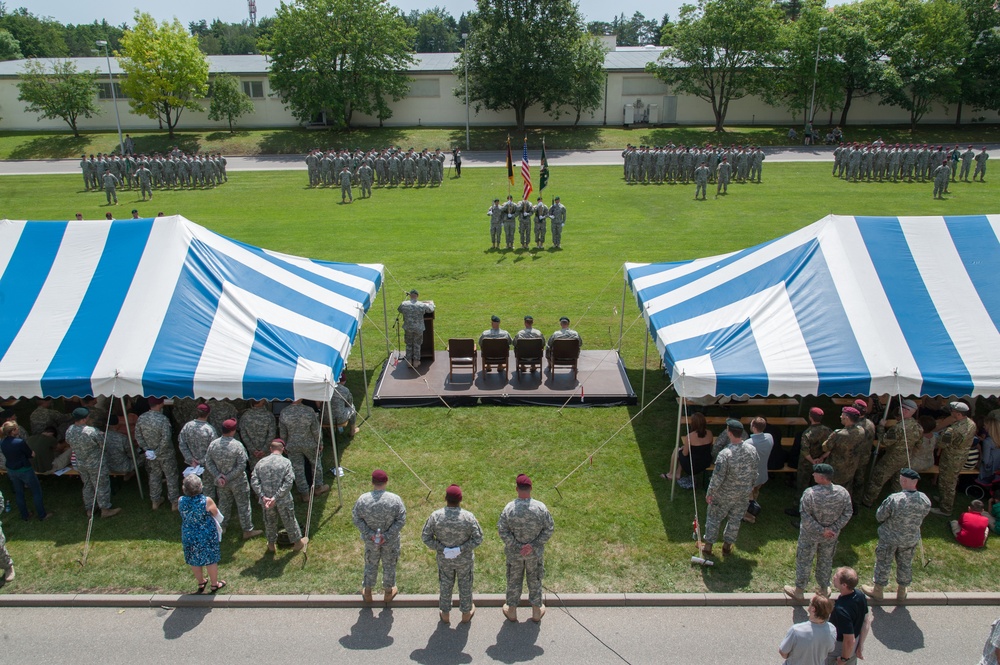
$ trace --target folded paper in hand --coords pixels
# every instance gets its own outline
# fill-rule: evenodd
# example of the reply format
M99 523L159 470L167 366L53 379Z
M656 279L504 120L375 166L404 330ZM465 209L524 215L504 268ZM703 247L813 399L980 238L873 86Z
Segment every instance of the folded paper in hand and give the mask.
M148 460L152 461L156 459L156 456L155 451L151 450L145 450L145 455Z
M446 559L453 559L458 557L461 552L461 547L450 547L443 550L444 555Z
M200 465L195 466L189 466L185 468L182 474L185 477L192 474L202 476L204 472L204 467Z

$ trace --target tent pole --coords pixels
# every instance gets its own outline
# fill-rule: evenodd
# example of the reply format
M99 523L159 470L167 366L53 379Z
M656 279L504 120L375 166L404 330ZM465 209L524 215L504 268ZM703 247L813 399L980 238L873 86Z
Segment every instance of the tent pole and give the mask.
M145 499L136 457L134 447L131 430L128 421L126 406L124 396L120 396L120 401L122 406L123 416L126 428L126 431L129 442L129 446L141 499Z
M648 360L648 352L650 337L648 325L646 327L645 349L644 353L643 374L641 393L641 407L644 408L645 404L647 364Z
M383 310L384 326L385 336L384 334L386 350L387 358L387 363L390 356L390 344L388 336L387 311L387 304L385 295L383 292Z
M678 402L677 424L675 442L675 452L677 452L681 430L681 420L683 413L683 396ZM671 456L671 474L672 478L671 483L671 501L673 501L674 497L676 482L676 458L673 453Z
M620 328L618 344L618 349L619 355L621 354L622 342L624 327L624 310L628 285L627 276L627 270L625 273L625 278L623 281L623 286L620 321Z
M321 411L319 432L315 449L315 454L312 472L312 477L310 478L306 525L303 534L305 537L309 537L310 528L315 496L317 471L321 472L323 463L321 457L321 453L323 437L322 426L323 414ZM324 401L322 409L327 410L328 401ZM308 544L305 548L307 552ZM331 435L333 438L333 431Z
M361 355L364 386L364 393L366 412L366 417L371 418L370 410L368 384L363 339L359 324L358 339Z
M331 432L332 445L335 461L335 474L337 486L339 506L343 507L341 479L339 457L336 438L335 434L336 430L336 425L333 418L332 398L328 407L328 419L330 424Z

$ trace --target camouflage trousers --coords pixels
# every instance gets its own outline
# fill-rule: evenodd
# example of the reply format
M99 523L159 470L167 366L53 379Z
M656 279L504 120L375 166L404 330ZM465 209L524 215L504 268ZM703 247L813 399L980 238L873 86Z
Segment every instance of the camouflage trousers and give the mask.
M218 495L217 484L214 476L206 469L205 469L200 477L203 485L203 494L207 497L217 501ZM224 515L229 514L224 511L223 510Z
M940 509L946 512L951 512L953 508L959 476L967 457L967 451L960 450L956 451L948 450L942 453L939 462L938 488L940 493Z
M152 196L152 189L150 184L147 180L140 183L141 195L144 201L148 195L151 200Z
M287 455L292 464L295 476L295 484L299 494L305 494L309 492L310 484L306 475L305 460L308 459L313 469L313 481L318 489L323 484L322 449L319 454L321 458L317 459L315 445L294 445L286 449Z
M85 510L90 513L94 507L96 492L96 503L102 509L111 509L110 480L106 466L100 472L95 468L77 468L83 483L82 496Z
M534 236L536 243L541 244L545 243L546 233L546 223L544 219L540 220L536 220L534 223Z
M823 588L829 587L831 582L833 559L836 551L838 539L816 538L800 534L797 546L795 584L798 588L805 589L809 580L811 565L815 557L815 577L818 585Z
M501 224L491 222L490 227L491 244L495 245L499 245L501 241L501 231L502 227Z
M411 362L418 361L420 358L424 332L422 331L413 332L404 330L404 336L406 348L405 358Z
M866 443L859 452L858 461L851 487L844 486L850 491L853 502L864 496L866 487L866 477L871 464L871 460L873 445Z
M514 242L515 219L505 219L502 224L507 247L512 247Z
M1 527L0 530L0 570L9 570L13 565L13 561L5 545L6 543L6 537Z
M224 516L223 529L231 523L231 515L230 511L235 503L235 507L238 513L239 521L244 532L253 530L250 496L250 488L245 476L241 478L236 478L222 486L217 486L216 490L218 494L218 508Z
M474 559L470 552L469 556L464 554L454 559L445 559L443 554L438 554L437 559L439 578L439 609L443 612L449 612L453 604L453 591L457 580L459 595L460 610L464 613L471 612L473 603Z
M706 543L712 544L717 541L722 522L727 522L723 537L725 543L734 543L737 539L742 519L746 512L748 505L748 499L744 498L734 502L718 502L709 504L707 512L704 539Z
M352 189L350 185L341 185L342 200L353 200Z
M518 553L513 555L508 554L506 558L506 604L514 608L519 604L525 579L527 580L529 604L536 607L543 605L542 582L544 575L544 561L542 556L535 554L524 557Z
M117 205L118 201L115 187L105 187L106 198L109 205L112 204L112 198Z
M267 541L270 545L277 541L279 520L288 534L290 542L294 543L302 538L302 533L294 512L294 503L289 495L283 500L278 500L272 508L263 510L264 527Z
M531 240L531 218L522 218L519 219L518 227L520 243L523 245L528 245Z
M553 245L557 247L560 246L561 240L561 235L563 227L563 223L558 223L554 221L551 226L552 240Z
M796 478L796 488L800 496L806 489L812 485L813 463L809 462L806 456L808 450L804 450L800 452Z
M695 199L699 199L699 193L702 197L706 196L707 185L707 181L697 181L696 184L696 188Z
M378 577L378 568L381 561L383 578L383 588L388 589L395 586L396 568L400 552L400 541L396 540L390 540L378 547L369 540L365 541L363 587L368 588L374 587Z
M876 464L863 499L864 505L871 506L878 497L887 481L891 480L890 493L897 492L901 490L898 478L900 470L906 466L906 453L898 454L893 450Z
M180 497L177 463L172 451L162 456L158 454L156 460L147 460L147 471L149 478L149 490L151 502L158 502L163 500L162 490L163 480L166 479L168 500L172 503Z
M898 585L909 586L913 578L912 563L917 546L916 544L906 546L886 543L880 540L875 550L876 558L873 577L875 583L884 587L888 585L890 571L894 559L896 564L896 580Z

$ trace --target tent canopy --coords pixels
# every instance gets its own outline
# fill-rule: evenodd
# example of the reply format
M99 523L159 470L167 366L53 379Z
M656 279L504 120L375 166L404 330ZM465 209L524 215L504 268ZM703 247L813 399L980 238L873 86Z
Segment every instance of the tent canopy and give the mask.
M383 266L324 262L271 252L223 237L179 216L119 221L0 221L0 308L5 323L0 327L0 394L13 397L108 395L151 395L169 397L306 399L329 400L362 319L381 285Z
M712 395L758 396L879 394L980 396L1000 393L1000 215L925 217L852 217L831 215L794 233L743 251L690 261L653 264L626 264L626 276L679 394L689 397Z

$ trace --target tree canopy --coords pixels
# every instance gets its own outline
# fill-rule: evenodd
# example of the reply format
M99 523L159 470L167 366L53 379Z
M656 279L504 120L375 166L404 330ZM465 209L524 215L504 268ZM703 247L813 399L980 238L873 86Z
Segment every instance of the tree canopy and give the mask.
M132 110L139 115L157 119L167 128L171 138L184 109L202 110L196 99L205 97L208 89L208 63L198 47L197 39L187 33L182 24L176 18L172 23L164 22L158 25L151 15L136 11L135 26L123 34L121 51L116 54L125 76L121 84Z
M95 71L77 71L75 64L71 60L54 61L48 70L39 60L29 60L25 65L20 75L18 100L26 102L27 111L39 114L39 119L62 119L68 124L75 136L79 136L76 120L80 117L89 118L101 113L96 101L97 88Z
M241 117L254 111L254 106L249 96L244 93L237 78L228 74L219 74L213 78L211 86L211 101L208 116L210 120L227 120L231 134L234 130L234 121Z
M298 0L291 4L282 4L279 8L266 50L271 59L270 81L281 99L300 121L309 122L323 112L334 125L349 127L355 110L384 119L392 116L389 101L403 99L409 92L408 79L404 73L413 61L411 49L414 31L407 27L399 11L385 0Z

